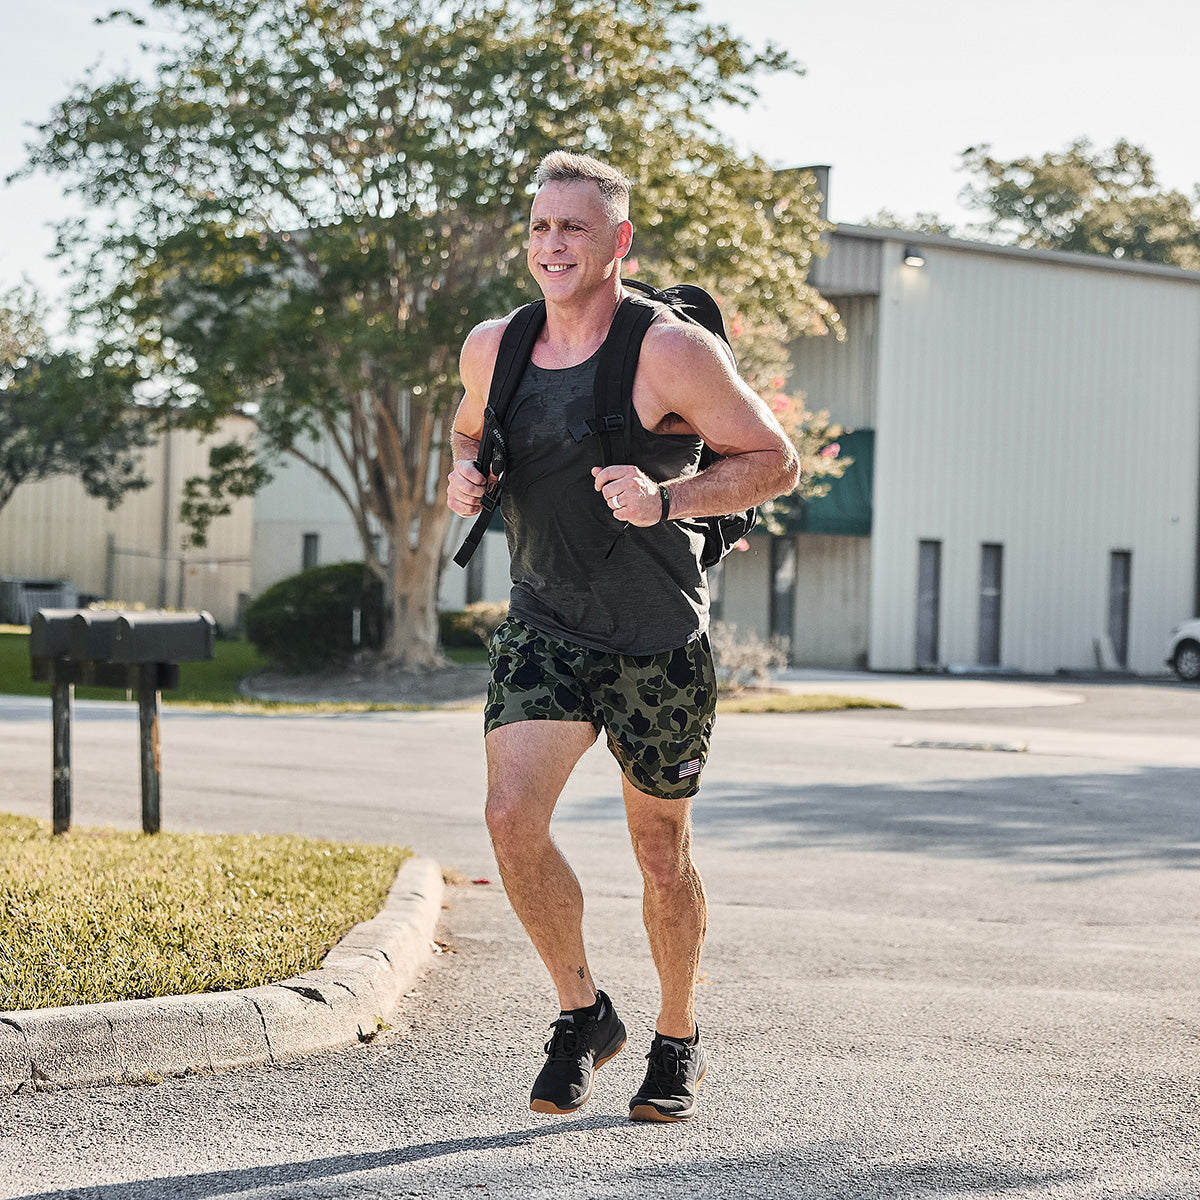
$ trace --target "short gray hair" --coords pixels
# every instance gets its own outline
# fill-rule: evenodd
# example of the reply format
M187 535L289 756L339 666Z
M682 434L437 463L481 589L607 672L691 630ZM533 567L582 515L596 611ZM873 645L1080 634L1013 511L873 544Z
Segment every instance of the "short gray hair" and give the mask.
M622 172L592 156L557 150L545 155L535 171L534 182L538 189L551 182L573 183L578 182L593 182L599 188L606 210L614 224L628 219L631 182Z

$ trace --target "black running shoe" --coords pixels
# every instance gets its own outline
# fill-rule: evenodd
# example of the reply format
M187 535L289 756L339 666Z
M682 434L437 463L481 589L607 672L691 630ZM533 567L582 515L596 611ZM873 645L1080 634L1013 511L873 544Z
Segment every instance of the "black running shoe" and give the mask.
M646 1056L649 1064L645 1079L639 1092L630 1100L630 1116L632 1120L666 1122L688 1120L696 1114L698 1088L707 1071L707 1059L697 1030L695 1045L691 1045L655 1034L650 1052Z
M574 1112L583 1106L590 1097L596 1070L619 1052L626 1040L626 1029L617 1016L607 995L601 991L598 995L600 1007L598 1016L577 1022L573 1016L564 1014L551 1024L552 1035L544 1047L548 1057L532 1088L530 1106L533 1111L562 1114Z

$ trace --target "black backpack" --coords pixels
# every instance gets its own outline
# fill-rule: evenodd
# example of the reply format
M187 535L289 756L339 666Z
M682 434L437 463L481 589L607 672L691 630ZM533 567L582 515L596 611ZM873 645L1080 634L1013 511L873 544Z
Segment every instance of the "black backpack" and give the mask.
M719 307L711 295L696 285L679 284L660 291L636 280L622 280L624 284L649 298L628 297L620 303L599 355L594 390L594 416L568 428L575 441L598 435L604 466L631 461L632 398L634 378L643 339L658 310L657 304L667 304L676 314L702 326L729 344ZM494 367L476 469L493 478L482 500L482 509L453 561L464 568L480 542L500 497L507 458L504 418L545 320L545 301L537 301L518 309L504 331ZM684 519L679 522L700 531L705 539L700 564L706 569L716 565L757 523L757 508L714 517ZM704 444L699 464L701 471L718 457Z

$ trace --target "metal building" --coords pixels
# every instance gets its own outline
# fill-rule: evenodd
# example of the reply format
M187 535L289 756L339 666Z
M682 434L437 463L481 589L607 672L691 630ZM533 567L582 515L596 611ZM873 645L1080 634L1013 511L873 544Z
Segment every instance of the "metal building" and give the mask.
M1167 630L1200 606L1200 273L1091 256L1001 247L941 237L842 225L830 236L830 254L814 266L811 281L839 306L849 337L806 339L795 345L793 387L806 392L809 409L824 409L858 432L874 463L870 478L854 481L868 508L857 537L802 532L793 552L761 546L754 562L732 561L723 582L725 614L764 630L781 628L779 595L786 592L796 661L881 669L1010 668L1039 673L1105 667L1160 673ZM832 502L860 469L858 460L830 492ZM791 556L793 583L779 563ZM821 501L809 510L819 525Z

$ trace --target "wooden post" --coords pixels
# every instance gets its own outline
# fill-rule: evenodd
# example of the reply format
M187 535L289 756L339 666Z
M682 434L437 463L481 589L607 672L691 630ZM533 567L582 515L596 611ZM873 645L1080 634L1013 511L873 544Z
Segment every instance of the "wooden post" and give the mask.
M52 703L52 732L53 754L52 787L52 832L60 835L69 829L71 818L72 794L71 767L71 717L74 685L53 677L51 689Z
M148 834L159 832L161 824L160 809L160 722L161 694L158 688L158 664L146 663L139 666L138 704L139 711L142 808L142 830Z

